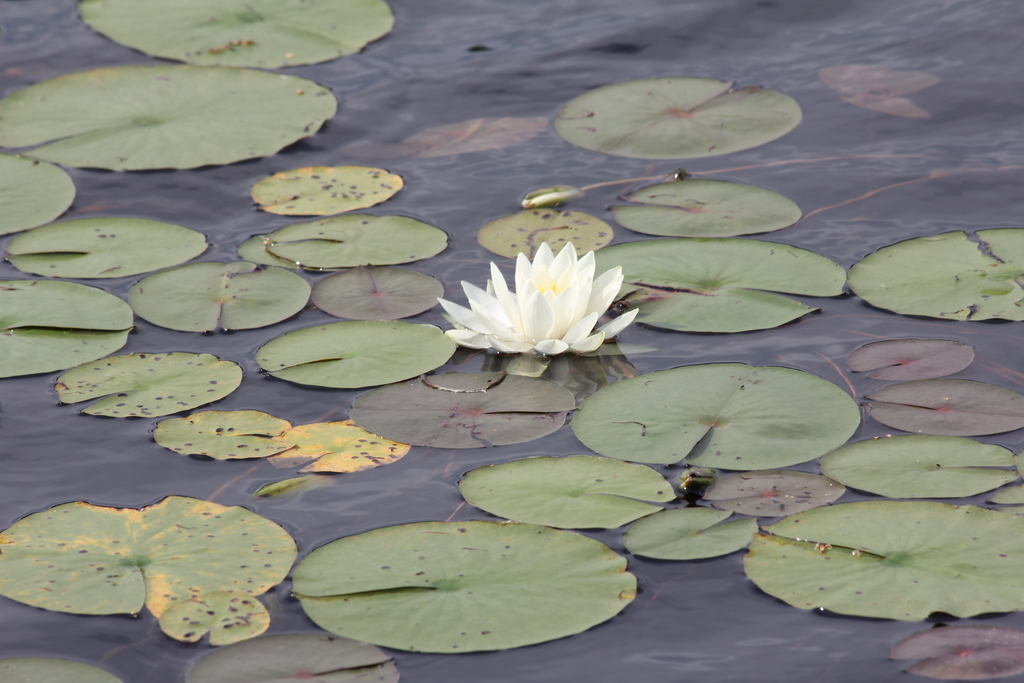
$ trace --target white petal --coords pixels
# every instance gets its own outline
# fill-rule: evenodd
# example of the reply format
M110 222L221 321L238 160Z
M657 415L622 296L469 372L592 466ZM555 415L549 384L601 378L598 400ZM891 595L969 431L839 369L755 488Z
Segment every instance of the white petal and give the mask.
M474 312L467 308L441 298L437 299L444 309L451 317L455 323L469 330L479 333L484 333L488 330L481 324Z
M505 280L496 264L491 262L491 277L490 284L493 288L494 295L499 304L510 322L512 327L518 330L522 330L522 322L520 313L516 299L516 295L509 291Z
M546 298L538 292L532 292L522 308L523 322L522 332L526 338L533 341L551 338L550 331L554 325L553 312Z
M592 282L596 264L593 250L580 258L577 264L577 280L581 281L585 279Z
M587 337L581 341L570 345L570 349L576 353L588 353L597 350L604 341L605 337L604 333L598 333L591 336Z
M536 252L533 263L535 269L539 266L544 266L550 268L554 258L550 245L546 242L542 242Z
M510 342L493 337L488 338L495 350L501 353L516 354L532 351L534 345L530 342L526 341L520 341Z
M489 317L499 323L503 328L512 328L514 327L509 319L506 315L501 305L496 297L470 283L463 281L462 285L470 304L470 306L475 312L480 308L486 311Z
M562 341L557 339L549 339L541 342L536 345L535 350L538 353L545 355L558 355L563 353L569 349L569 345Z
M511 340L521 337L517 332L492 316L489 311L476 301L470 301L471 308L485 334L507 340Z
M568 241L563 247L559 253L554 259L549 267L553 280L560 281L566 273L575 273L575 266L577 262L577 256L574 244Z
M620 290L623 279L620 265L604 273L595 280L586 313L595 312L601 313L605 312L614 300Z
M521 302L523 293L527 283L533 281L533 267L529 259L524 253L520 252L517 257L515 275L515 282L517 294Z
M560 339L571 345L580 342L592 332L595 325L601 314L595 312L588 315L572 326Z
M598 329L597 332L604 333L607 338L613 338L623 330L627 326L631 323L638 313L639 309L633 309L609 322Z
M572 287L554 297L547 297L552 309L553 317L553 325L549 337L561 339L568 331L583 315L584 311L580 310L577 315L576 305L577 299L575 289Z
M492 346L487 336L476 333L470 330L461 330L455 329L453 330L448 330L444 333L460 346L477 349L486 349Z

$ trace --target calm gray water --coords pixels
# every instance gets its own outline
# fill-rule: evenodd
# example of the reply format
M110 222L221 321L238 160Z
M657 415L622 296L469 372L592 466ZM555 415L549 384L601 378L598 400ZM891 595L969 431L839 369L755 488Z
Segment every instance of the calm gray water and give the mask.
M414 267L444 280L448 297L460 301L459 280L484 282L490 255L477 245L474 234L486 221L515 212L519 198L530 189L561 183L577 185L670 172L683 163L692 173L736 168L707 176L759 185L794 199L807 213L938 171L973 171L904 186L821 213L766 239L808 248L850 266L868 253L899 240L954 230L1024 227L1022 173L994 168L1024 164L1024 92L1019 85L1024 5L1013 0L631 0L390 0L396 15L395 31L357 56L288 70L331 88L341 101L338 115L317 135L269 158L202 170L125 173L70 169L79 193L69 216L133 216L177 223L205 232L213 245L201 260L233 259L239 242L295 221L255 211L247 194L252 183L268 174L304 165L379 164L405 177L406 188L374 212L410 215L450 233L449 250ZM173 493L245 506L284 526L300 543L300 556L329 540L387 525L426 520L490 518L462 503L455 482L470 468L530 455L587 453L568 428L527 444L469 451L415 449L396 465L334 478L333 485L289 498L252 500L258 486L290 475L265 464L208 461L180 456L155 444L149 434L157 420L112 420L81 415L76 407L57 404L54 375L0 380L0 525L73 499L114 506L144 506ZM802 612L758 591L742 572L742 552L703 562L668 562L629 557L642 589L637 599L612 621L570 638L511 651L454 656L393 653L406 683L557 683L591 681L748 683L757 680L833 683L906 679L886 656L893 642L930 626ZM565 101L594 87L622 80L669 75L716 77L772 88L794 97L804 110L804 122L789 135L762 147L721 157L676 163L623 159L577 149L550 132L507 149L448 157L388 160L344 153L343 146L362 139L391 143L424 129L473 117L552 116ZM1019 324L946 322L895 316L852 297L809 301L825 310L781 329L730 335L681 334L631 326L623 340L658 349L629 359L641 373L693 363L734 361L799 368L864 394L880 384L842 371L847 353L860 344L880 338L921 336L961 340L974 346L979 361L958 376L1024 390ZM98 664L129 682L176 683L209 646L177 644L160 633L153 617L82 617L44 611L0 598L0 656L61 656ZM0 0L0 93L5 94L53 76L96 67L158 62L103 38L81 23L72 0ZM271 328L204 336L164 330L140 321L124 351L204 351L240 363L247 373L240 389L214 407L222 410L261 409L296 423L343 418L360 391L317 390L263 377L253 358L256 347L286 331L334 319L310 309ZM909 97L932 118L903 119L852 106L818 80L818 69L847 63L928 71L943 81ZM265 597L275 619L269 633L316 632L284 583ZM598 189L574 207L611 221L607 207L630 185ZM960 621L1024 627L1023 614ZM91 282L123 296L136 278ZM1020 450L1024 436L1013 432L984 440ZM621 529L592 535L622 553ZM868 419L856 439L888 433ZM437 309L411 321L445 325ZM648 238L617 228L616 242ZM4 262L0 278L25 277ZM871 497L849 491L842 502ZM459 368L479 370L479 356Z

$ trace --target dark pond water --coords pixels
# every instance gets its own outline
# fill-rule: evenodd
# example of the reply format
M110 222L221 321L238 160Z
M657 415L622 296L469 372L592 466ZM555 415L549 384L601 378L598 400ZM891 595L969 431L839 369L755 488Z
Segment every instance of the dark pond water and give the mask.
M578 185L670 172L679 164L615 158L574 148L551 132L506 149L447 157L387 161L344 153L343 146L360 139L393 142L426 128L474 117L551 116L568 99L602 84L656 75L708 76L767 86L796 98L804 110L803 124L782 139L749 151L685 163L687 170L766 187L795 200L807 213L842 203L888 185L921 179L936 171L968 171L896 188L812 215L795 227L763 238L812 249L849 267L866 254L898 240L948 231L1024 226L1022 173L1002 167L1024 164L1024 92L1020 84L1024 5L1014 0L688 0L515 0L390 0L397 18L394 32L359 55L290 71L330 87L340 100L339 113L319 134L272 157L218 168L131 174L71 169L79 193L69 216L133 216L173 222L205 232L213 245L201 260L233 259L240 241L295 221L253 210L248 187L267 174L300 166L354 163L381 165L404 176L407 188L377 211L414 216L450 233L450 249L413 267L443 279L449 297L460 301L459 280L484 281L490 256L476 244L475 233L487 221L513 212L525 191L558 183ZM373 528L421 520L486 519L488 515L461 504L456 482L468 469L527 455L588 453L568 428L528 444L467 451L415 449L401 462L375 470L335 477L331 486L282 499L253 500L254 489L289 475L266 464L206 461L177 455L152 442L154 420L94 418L57 403L52 374L0 381L0 526L56 504L76 500L112 506L143 506L173 494L243 505L284 526L300 543L300 556L327 541ZM512 651L455 656L394 653L404 681L480 683L594 681L884 681L907 677L886 656L893 643L930 625L851 618L796 610L757 590L742 573L742 552L703 562L662 562L629 557L641 587L638 598L612 621L573 637ZM730 335L679 334L632 326L624 340L658 349L629 359L641 373L695 363L731 361L782 365L808 371L862 395L879 384L842 371L849 350L877 338L918 336L954 339L974 345L979 360L959 376L1024 390L1019 324L943 322L890 315L852 297L815 301L824 311L781 329ZM44 611L0 598L0 656L61 656L101 665L128 682L177 683L208 646L179 644L162 635L152 617L82 617ZM0 0L0 89L4 94L60 74L104 66L154 63L150 58L109 42L81 23L72 0ZM261 409L297 423L343 418L360 391L317 390L262 377L253 350L286 331L334 319L308 309L289 321L268 328L227 334L197 335L163 330L140 320L124 351L204 351L241 364L247 373L240 389L215 406L222 410ZM943 81L910 97L932 118L899 118L852 106L818 80L818 69L847 63L927 71ZM318 631L288 594L288 581L265 597L274 617L270 633ZM607 208L628 185L596 189L575 207L611 221ZM1010 614L961 621L1024 627L1024 615ZM1024 436L1012 432L983 440L1020 450ZM122 297L136 278L93 282ZM622 553L621 529L592 535ZM888 433L868 419L854 439ZM445 325L437 309L411 320ZM647 239L618 228L615 242ZM25 277L4 262L0 278ZM480 355L459 368L479 370ZM870 497L849 491L843 502Z

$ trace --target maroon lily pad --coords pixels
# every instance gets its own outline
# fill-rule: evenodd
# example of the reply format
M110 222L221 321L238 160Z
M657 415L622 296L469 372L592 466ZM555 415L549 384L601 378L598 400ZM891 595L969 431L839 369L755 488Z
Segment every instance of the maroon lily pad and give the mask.
M395 267L360 266L325 278L317 282L312 291L312 300L317 307L333 316L357 320L394 320L419 314L438 304L438 298L444 295L443 285L434 278L416 271Z
M772 517L788 515L830 503L842 496L845 491L845 486L824 476L792 470L767 470L755 472L730 474L718 479L703 495L704 500L712 501L714 507L753 516Z
M503 373L454 373L420 378L382 387L363 395L354 404L349 416L363 429L384 437L407 444L445 448L474 448L530 441L554 432L564 424L566 414L576 406L571 392L551 382Z
M942 680L985 680L1010 676L1024 672L1024 630L1003 627L968 625L933 628L928 631L915 634L897 643L890 654L891 659L923 659L905 669L910 673Z
M948 379L931 379L896 383L865 397L872 403L864 403L869 414L884 425L905 431L926 434L954 436L972 436L994 434L1015 430L1024 427L1024 395L1002 387L977 381Z
M857 348L847 357L847 364L853 372L876 370L867 376L872 379L893 380L918 380L938 378L958 372L973 363L974 351L970 346L952 340L918 339L898 339L870 343Z

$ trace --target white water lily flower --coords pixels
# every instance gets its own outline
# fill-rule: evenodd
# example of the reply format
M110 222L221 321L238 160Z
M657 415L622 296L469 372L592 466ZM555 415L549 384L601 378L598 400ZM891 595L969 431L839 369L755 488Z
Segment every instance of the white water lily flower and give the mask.
M623 281L621 267L615 267L594 279L595 262L593 251L578 260L574 244L568 243L555 258L548 243L542 243L532 263L523 252L518 255L515 274L516 292L510 292L504 278L495 264L491 262L491 278L485 291L467 282L461 282L471 307L467 308L443 299L438 300L458 328L445 333L461 346L479 349L492 348L501 353L523 353L531 351L550 356L568 352L584 353L596 350L606 338L614 337L632 322L638 310L631 310L594 331L594 326L613 301Z

